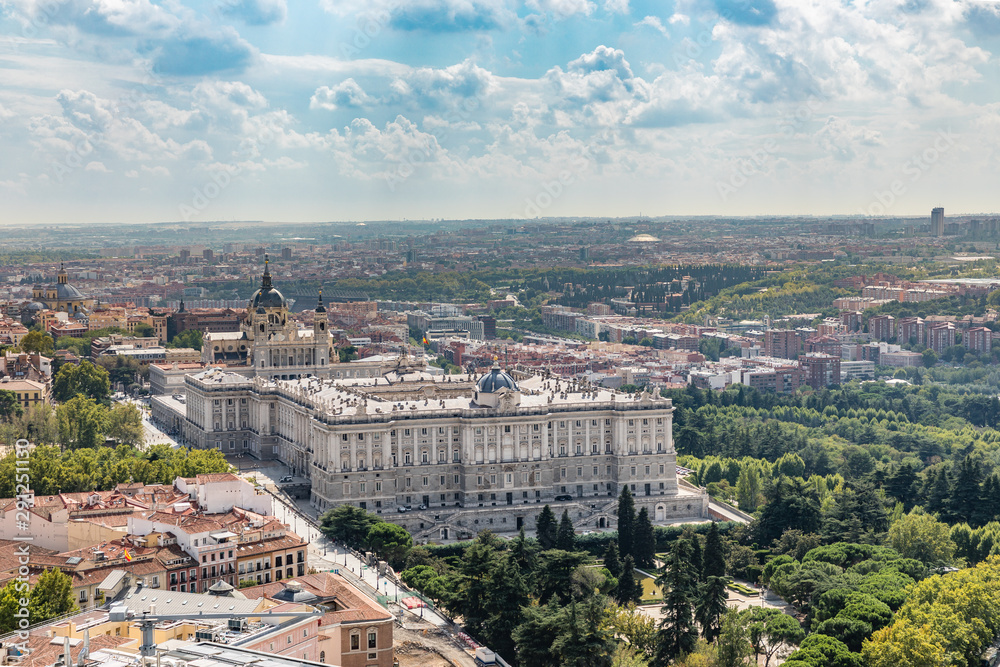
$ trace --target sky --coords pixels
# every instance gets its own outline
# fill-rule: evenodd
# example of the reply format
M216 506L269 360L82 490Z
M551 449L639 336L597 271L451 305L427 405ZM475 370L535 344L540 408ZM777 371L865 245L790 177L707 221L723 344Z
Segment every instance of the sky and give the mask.
M550 216L773 215L927 216L933 206L944 206L946 214L996 212L1000 170L1000 0L203 0L0 0L0 224L249 220L284 222L395 219L527 219Z

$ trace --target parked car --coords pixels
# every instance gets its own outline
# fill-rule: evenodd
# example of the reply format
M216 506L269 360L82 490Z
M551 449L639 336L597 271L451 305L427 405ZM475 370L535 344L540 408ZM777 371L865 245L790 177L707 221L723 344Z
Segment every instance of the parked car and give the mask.
M428 505L422 504L418 506L419 511L420 510L426 510Z
M569 501L573 499L572 495L566 494L562 494L560 495L556 495L555 498L556 501Z
M408 512L408 508L405 506L399 505L401 506L397 506L397 512L402 513Z
M279 479L279 483L289 483L293 481L293 477L291 476L284 476Z

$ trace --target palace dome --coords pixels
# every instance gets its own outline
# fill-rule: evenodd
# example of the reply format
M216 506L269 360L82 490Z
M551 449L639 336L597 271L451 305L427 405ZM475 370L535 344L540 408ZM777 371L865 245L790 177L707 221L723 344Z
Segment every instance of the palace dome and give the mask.
M482 393L494 393L502 388L506 388L512 391L518 391L518 387L513 377L506 372L501 370L499 365L494 365L490 372L478 380L477 387L478 391Z

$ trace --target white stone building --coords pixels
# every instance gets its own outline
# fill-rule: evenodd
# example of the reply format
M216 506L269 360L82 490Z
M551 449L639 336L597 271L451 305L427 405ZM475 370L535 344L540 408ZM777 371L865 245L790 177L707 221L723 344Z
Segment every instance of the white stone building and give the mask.
M615 526L614 508L623 484L630 485L637 507L647 506L654 521L706 516L708 500L702 491L678 486L670 401L650 394L627 395L605 389L539 376L512 377L497 366L478 379L468 376L433 376L423 373L347 379L302 378L295 380L250 379L218 369L188 377L184 424L186 440L198 446L248 452L260 458L278 458L311 483L311 503L321 511L346 502L385 515L418 535L448 538L487 528L498 530L531 529L541 504L565 502L578 527L609 528Z

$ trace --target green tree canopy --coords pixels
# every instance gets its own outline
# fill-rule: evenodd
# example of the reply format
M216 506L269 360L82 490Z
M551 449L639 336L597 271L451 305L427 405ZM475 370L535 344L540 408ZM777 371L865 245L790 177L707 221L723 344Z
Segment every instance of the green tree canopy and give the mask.
M108 371L87 361L81 361L80 364L64 364L59 370L54 378L52 391L54 399L60 402L67 402L75 396L80 395L102 403L107 403L110 396L110 381Z
M36 331L31 331L23 337L19 346L22 352L29 353L37 353L42 355L51 357L54 353L54 342L52 337L44 332Z

